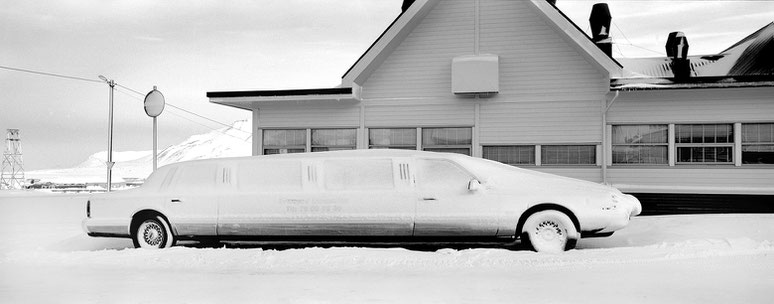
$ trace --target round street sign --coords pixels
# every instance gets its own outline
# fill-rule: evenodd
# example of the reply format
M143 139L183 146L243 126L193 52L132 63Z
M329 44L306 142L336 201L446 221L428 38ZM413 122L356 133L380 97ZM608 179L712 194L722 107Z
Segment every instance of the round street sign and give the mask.
M165 106L165 99L162 93L156 89L154 85L154 89L148 93L145 97L144 102L144 106L146 114L151 117L155 117L159 116L162 112Z

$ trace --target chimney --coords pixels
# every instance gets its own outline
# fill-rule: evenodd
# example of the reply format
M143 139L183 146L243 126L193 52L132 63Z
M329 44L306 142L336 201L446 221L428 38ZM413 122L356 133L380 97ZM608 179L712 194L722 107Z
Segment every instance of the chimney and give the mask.
M673 32L669 34L665 47L667 56L672 60L670 64L676 81L684 80L690 78L691 68L690 61L687 56L689 45L686 37L683 32Z
M589 21L590 21L593 42L606 54L612 58L612 39L609 37L611 20L611 16L608 5L605 3L598 3L593 5Z
M414 0L403 0L403 3L401 8L402 10L402 12L404 12L416 1Z

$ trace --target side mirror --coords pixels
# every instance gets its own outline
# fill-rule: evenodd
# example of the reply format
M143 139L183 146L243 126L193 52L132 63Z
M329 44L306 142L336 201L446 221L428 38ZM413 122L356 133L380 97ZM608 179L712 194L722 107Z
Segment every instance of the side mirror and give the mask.
M469 181L468 186L468 190L472 192L474 192L479 191L484 189L484 187L478 180L474 179L473 179Z

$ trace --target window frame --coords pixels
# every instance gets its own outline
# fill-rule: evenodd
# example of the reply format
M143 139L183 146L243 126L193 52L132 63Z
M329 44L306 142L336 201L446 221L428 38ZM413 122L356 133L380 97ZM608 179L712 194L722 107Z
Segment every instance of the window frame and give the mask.
M306 141L310 148L306 151L315 152L335 151L340 150L353 150L357 149L358 136L357 133L357 128L310 128L309 131L309 139ZM354 132L354 145L318 145L314 144L314 135L315 131L325 131L328 130L350 130ZM334 148L333 150L315 151L316 148Z
M541 166L548 167L598 167L598 153L596 144L545 144L540 146L540 160ZM545 158L546 153L544 149L547 147L591 147L593 152L592 163L580 163L576 164L568 163L546 163Z
M508 165L521 167L526 166L537 166L537 159L536 155L537 147L536 145L522 145L514 144L512 145L482 145L482 153L481 158L489 160L496 161ZM503 162L499 160L485 157L487 148L527 148L531 149L531 162L525 163L511 163Z
M420 149L423 151L443 150L450 149L467 149L468 153L463 155L473 156L473 127L424 127L420 129L420 138L418 141L421 145ZM470 132L470 143L466 144L435 144L427 145L425 142L425 130L432 130L434 129L465 129ZM445 151L435 151L438 152L443 152ZM447 153L454 153L452 152L445 152Z
M401 128L395 127L397 128L368 128L368 149L393 149L414 150L418 150L418 139L419 135L417 129L418 128L414 128L406 127ZM372 138L370 133L374 130L410 130L414 135L413 144L409 145L387 144L389 145L372 144L371 141Z
M273 155L271 154L267 154L266 150L299 150L305 150L302 152L297 152L275 153L278 154L282 154L301 153L306 152L306 142L308 141L306 129L302 128L288 128L286 129L265 129L261 130L262 134L261 141L261 155ZM277 145L266 145L266 131L304 131L304 145L287 145L283 146Z
M770 146L774 147L774 122L758 122L754 123L741 123L740 136L740 150L739 152L741 165L746 166L770 166L774 165L773 163L745 163L744 158L745 151L745 147L756 146ZM770 135L771 141L746 141L745 134L746 136L745 127L752 125L770 125L770 129L772 132Z
M611 124L610 135L610 159L609 161L612 166L670 166L670 139L669 124L657 123L645 123L643 124ZM665 127L666 134L663 143L615 143L615 136L614 136L616 127L640 127L642 126L661 126ZM617 163L615 156L615 147L662 147L666 149L665 157L665 163L660 163L645 162L641 163Z
M675 128L674 141L674 163L677 165L735 165L735 155L736 151L735 144L735 131L733 123L690 123L686 124L674 124ZM679 142L680 130L678 129L682 126L721 126L720 125L729 126L728 130L730 130L727 137L728 142L720 143L715 142L713 143L683 143ZM704 161L700 162L691 162L693 161L686 162L680 160L680 152L681 148L687 148L691 149L696 148L728 148L730 153L728 157L729 161L721 162L708 162ZM717 133L713 135L717 138ZM701 140L705 140L703 136Z

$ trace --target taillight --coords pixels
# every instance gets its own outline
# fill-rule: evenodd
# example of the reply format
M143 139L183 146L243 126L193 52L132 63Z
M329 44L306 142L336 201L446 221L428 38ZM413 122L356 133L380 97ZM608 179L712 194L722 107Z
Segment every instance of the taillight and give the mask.
M90 218L90 200L88 200L87 203L86 208L86 212L87 218Z

